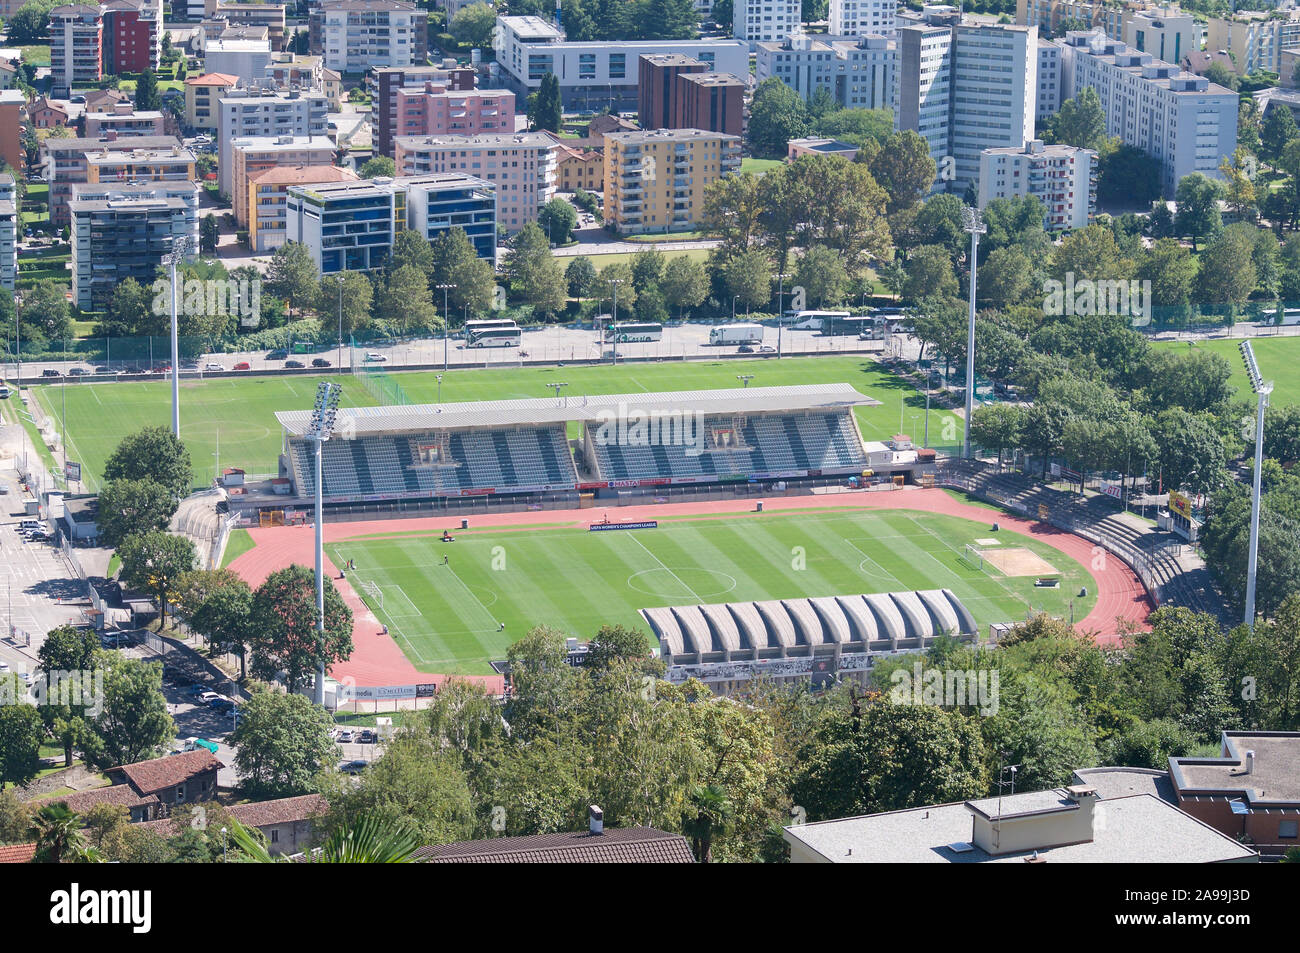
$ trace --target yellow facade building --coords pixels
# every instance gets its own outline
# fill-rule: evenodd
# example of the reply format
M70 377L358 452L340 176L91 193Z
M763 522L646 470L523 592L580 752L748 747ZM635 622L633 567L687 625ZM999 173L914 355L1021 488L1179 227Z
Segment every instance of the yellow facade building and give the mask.
M741 159L741 141L739 137L695 129L661 129L650 131L620 132L605 134L604 219L616 232L630 234L692 230L698 223L702 213L705 187L721 177L739 171Z

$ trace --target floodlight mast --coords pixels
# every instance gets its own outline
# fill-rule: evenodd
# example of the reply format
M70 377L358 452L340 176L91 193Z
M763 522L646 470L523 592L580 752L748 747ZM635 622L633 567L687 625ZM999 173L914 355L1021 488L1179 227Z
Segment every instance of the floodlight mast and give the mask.
M342 389L340 384L324 381L319 384L310 424L304 436L313 442L314 471L315 575L317 605L318 659L313 696L314 703L323 707L326 672L325 661L325 607L324 592L322 446L331 436L334 428Z
M169 267L170 316L171 372L172 396L172 429L175 437L180 438L179 393L178 315L177 266L188 257L189 243L188 238L175 238L168 252L164 253L162 261Z
M1244 623L1253 630L1255 622L1255 611L1259 530L1261 509L1264 426L1265 413L1273 387L1273 382L1263 380L1250 342L1242 341L1240 348L1252 389L1257 396L1257 407L1255 433L1255 448L1247 574L1247 587L1244 610Z
M974 374L977 270L977 252L980 235L988 231L978 207L963 206L961 212L963 230L971 234L971 243L969 265L969 306L966 372L965 419L964 426L963 457L969 458L971 454L971 425L973 413L975 379Z

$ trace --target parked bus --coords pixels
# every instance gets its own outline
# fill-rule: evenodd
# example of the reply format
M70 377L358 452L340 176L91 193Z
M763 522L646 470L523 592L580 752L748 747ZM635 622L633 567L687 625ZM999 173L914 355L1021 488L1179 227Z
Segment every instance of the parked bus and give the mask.
M521 329L517 325L508 327L484 328L476 329L468 334L466 346L471 348L488 347L519 347L521 343Z
M631 342L657 342L662 339L663 327L662 323L646 322L628 322L617 325L617 335L615 335L615 328L612 324L605 326L603 338L606 343L612 342L616 340L620 343Z
M796 312L788 312L786 317L787 327L793 329L821 331L828 320L832 321L849 317L849 311L811 311L805 310Z
M824 320L819 333L824 336L840 336L847 335L860 336L864 331L871 333L876 325L876 316L853 316L844 314L836 317L828 317Z
M517 324L513 319L503 318L501 319L479 319L466 321L463 330L467 340L473 336L477 331L496 329L517 329Z

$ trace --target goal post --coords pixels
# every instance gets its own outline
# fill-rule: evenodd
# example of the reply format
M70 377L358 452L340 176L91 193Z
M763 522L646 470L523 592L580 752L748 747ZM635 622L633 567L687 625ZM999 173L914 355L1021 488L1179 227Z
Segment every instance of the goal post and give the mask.
M360 585L365 594L370 597L381 611L384 611L384 598L382 590L375 582L371 581L360 582Z
M983 553L982 549L974 544L966 544L961 554L961 561L972 568L982 572L985 568Z

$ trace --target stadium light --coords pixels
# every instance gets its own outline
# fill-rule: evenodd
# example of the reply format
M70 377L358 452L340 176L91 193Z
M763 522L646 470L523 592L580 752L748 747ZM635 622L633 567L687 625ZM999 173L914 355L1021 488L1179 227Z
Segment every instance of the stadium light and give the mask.
M175 238L168 252L163 255L162 262L169 267L170 303L171 382L172 386L172 425L173 433L179 440L180 432L179 399L178 311L177 278L177 265L188 256L190 245L188 238Z
M569 386L569 382L557 381L547 382L544 386L554 388L557 400L560 398L560 393L562 388Z
M448 350L449 318L448 295L450 290L454 289L458 286L454 283L438 284L436 288L444 291L444 371L448 371Z
M438 386L438 394L437 401L440 407L441 401L441 388L442 384L443 376L442 374L437 374L435 375Z
M320 652L314 689L314 703L324 706L324 686L326 674L324 659L325 629L325 613L323 560L323 512L322 445L332 436L342 391L342 385L322 380L318 385L317 392L310 423L303 436L313 443L315 494L315 575L317 602L319 645Z
M1253 630L1255 622L1255 609L1259 530L1261 506L1264 418L1273 386L1272 382L1264 381L1259 371L1251 343L1247 339L1239 345L1252 389L1257 396L1254 472L1252 493L1247 575L1247 587L1244 611L1244 623Z
M613 289L612 310L612 325L613 329L612 352L612 364L617 365L618 324L617 307L617 286L625 280L618 278L612 278L608 280Z
M969 263L969 305L967 355L964 440L963 445L963 456L967 458L971 456L970 426L973 414L975 380L974 376L977 252L979 236L988 230L982 219L981 211L976 207L962 206L962 228L971 235L971 249Z
M778 337L777 356L779 360L782 356L783 352L782 346L784 317L783 302L783 283L785 278L790 276L786 273L782 273L778 275L779 282L778 301Z
M749 381L753 379L755 375L740 375L736 375L737 379L741 381L744 388L747 388Z

